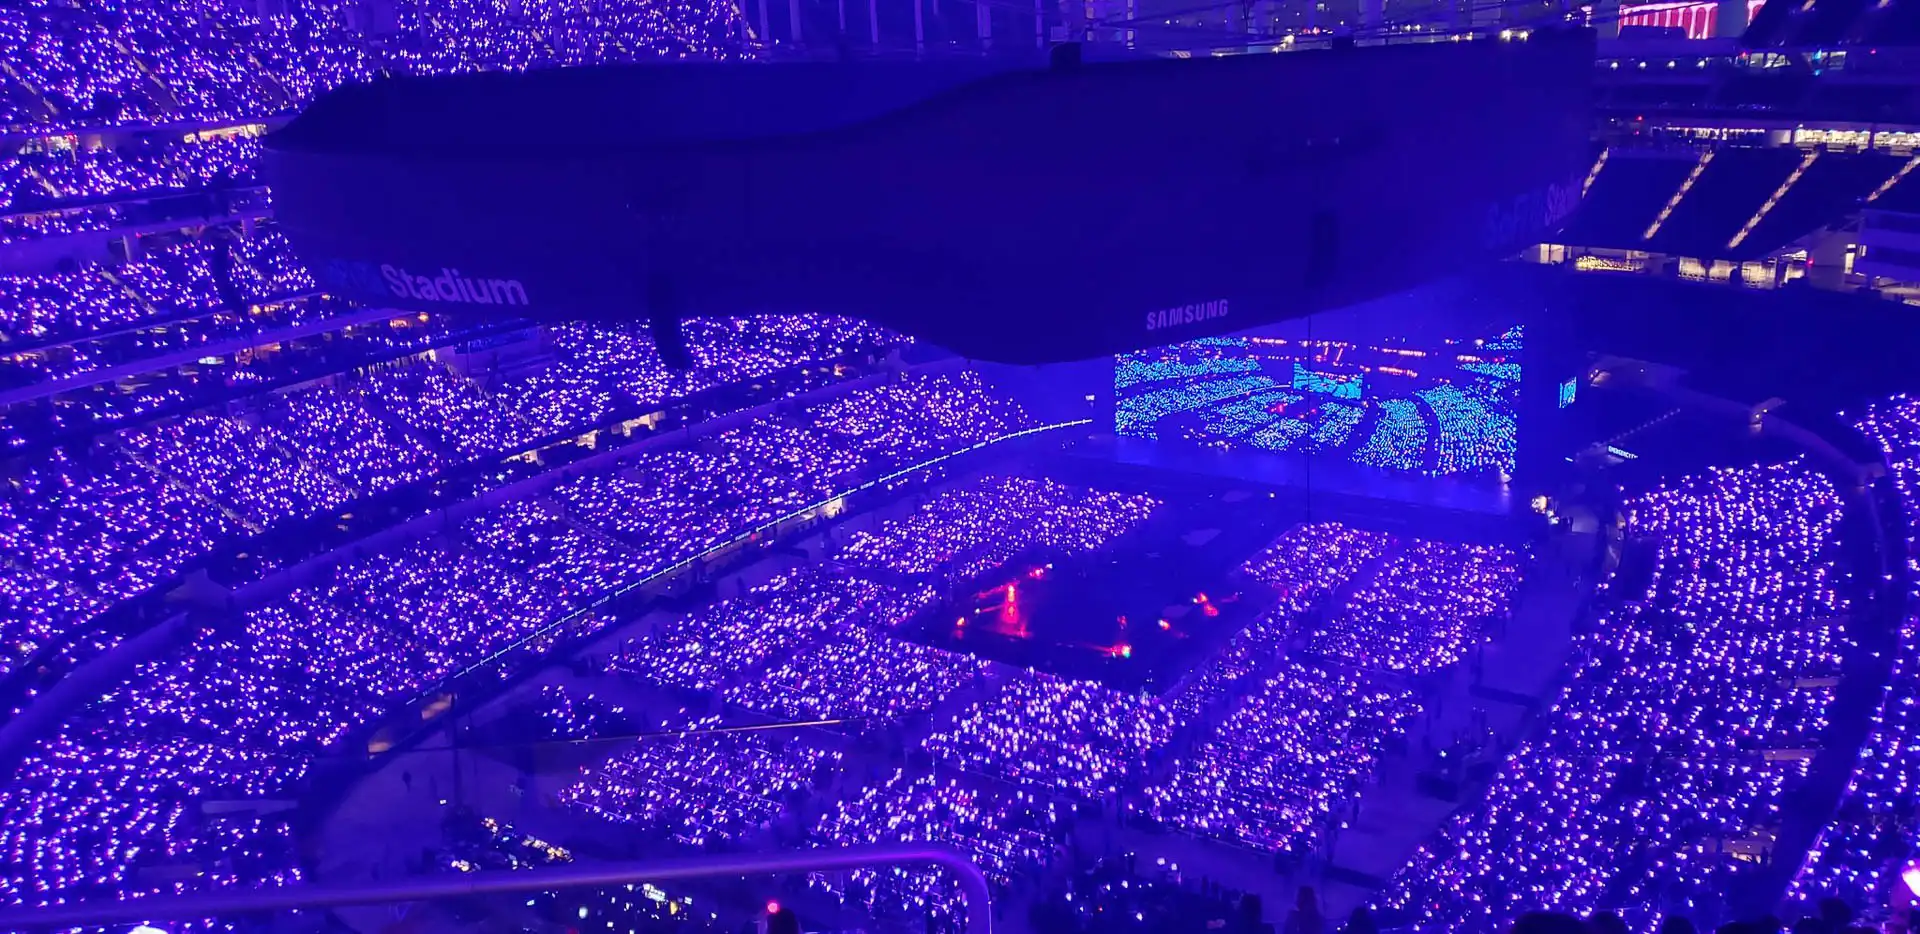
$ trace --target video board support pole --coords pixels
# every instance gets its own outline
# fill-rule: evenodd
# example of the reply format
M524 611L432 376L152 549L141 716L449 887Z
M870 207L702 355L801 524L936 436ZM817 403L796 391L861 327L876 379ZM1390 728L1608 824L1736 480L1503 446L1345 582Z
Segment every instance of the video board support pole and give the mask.
M988 882L976 865L954 849L927 845L870 845L766 854L731 854L673 860L579 864L550 869L437 876L362 884L295 886L199 894L90 901L46 907L16 907L0 910L0 930L42 930L186 920L301 909L395 903L500 894L601 887L696 878L843 870L903 864L937 865L954 873L965 897L967 929L971 934L991 934L992 915Z

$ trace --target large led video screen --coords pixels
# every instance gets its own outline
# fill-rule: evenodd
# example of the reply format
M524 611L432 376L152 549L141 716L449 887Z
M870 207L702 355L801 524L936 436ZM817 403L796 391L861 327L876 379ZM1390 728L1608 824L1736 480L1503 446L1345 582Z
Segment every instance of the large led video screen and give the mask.
M1251 336L1210 338L1117 356L1114 377L1115 429L1118 435L1217 448L1339 458L1367 467L1425 476L1500 479L1514 473L1523 329L1519 326L1479 336L1419 342L1389 339L1370 342Z

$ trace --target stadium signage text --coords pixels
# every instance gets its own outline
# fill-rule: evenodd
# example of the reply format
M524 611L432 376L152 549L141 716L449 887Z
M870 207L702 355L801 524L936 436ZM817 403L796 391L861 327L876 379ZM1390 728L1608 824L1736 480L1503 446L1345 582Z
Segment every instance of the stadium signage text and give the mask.
M1580 200L1583 178L1576 177L1551 185L1544 189L1527 192L1489 208L1485 228L1485 238L1488 246L1501 249L1518 249L1556 231Z
M457 269L443 268L438 276L415 275L389 264L380 266L381 274L395 296L424 301L527 306L528 302L526 289L518 279L464 278Z
M1229 315L1229 300L1221 299L1150 312L1146 316L1146 330L1151 331L1223 318Z

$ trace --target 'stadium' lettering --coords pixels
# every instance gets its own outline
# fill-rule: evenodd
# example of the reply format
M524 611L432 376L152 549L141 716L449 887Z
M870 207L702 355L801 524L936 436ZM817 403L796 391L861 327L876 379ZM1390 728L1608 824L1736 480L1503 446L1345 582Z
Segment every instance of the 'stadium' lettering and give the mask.
M1151 331L1223 318L1229 314L1229 302L1223 299L1149 312L1146 314L1145 329Z
M490 305L527 306L528 298L525 287L519 280L464 277L458 269L442 268L437 276L417 275L391 265L382 265L379 270L390 291L397 297L409 298L418 301Z

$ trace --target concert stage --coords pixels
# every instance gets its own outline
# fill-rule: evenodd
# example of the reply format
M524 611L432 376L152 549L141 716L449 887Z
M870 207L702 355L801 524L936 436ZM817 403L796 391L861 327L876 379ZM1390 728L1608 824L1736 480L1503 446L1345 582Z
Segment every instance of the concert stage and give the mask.
M968 582L956 583L941 606L925 613L907 634L918 641L1071 678L1096 680L1120 690L1159 692L1171 686L1266 606L1270 595L1258 584L1243 586L1232 572L1301 517L1297 510L1260 491L1195 490L1170 495L1152 491L1165 502L1145 524L1098 551L1069 557L1029 554Z

